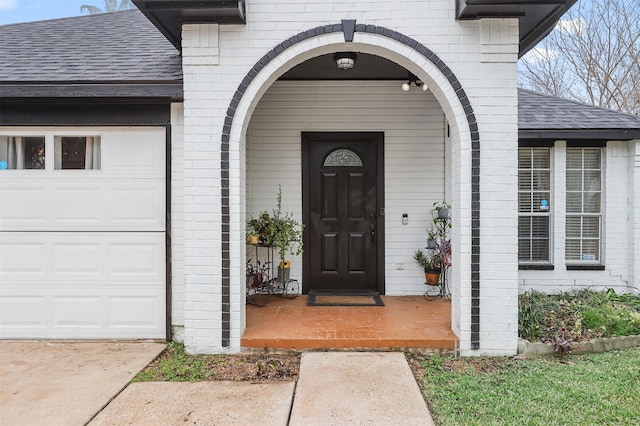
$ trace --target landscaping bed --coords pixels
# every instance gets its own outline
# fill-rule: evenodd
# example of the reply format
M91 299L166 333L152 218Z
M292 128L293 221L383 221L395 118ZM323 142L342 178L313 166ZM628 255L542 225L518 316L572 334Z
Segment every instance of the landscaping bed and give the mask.
M602 292L584 289L548 295L535 291L529 291L519 296L519 334L520 338L533 342L549 343L561 347L576 342L581 342L605 337L626 336L640 335L640 295L628 294L616 294L612 289Z
M190 355L185 353L183 344L175 342L170 342L165 351L133 379L138 382L161 381L248 381L253 382L294 381L298 378L300 362L300 355L262 354L208 355Z

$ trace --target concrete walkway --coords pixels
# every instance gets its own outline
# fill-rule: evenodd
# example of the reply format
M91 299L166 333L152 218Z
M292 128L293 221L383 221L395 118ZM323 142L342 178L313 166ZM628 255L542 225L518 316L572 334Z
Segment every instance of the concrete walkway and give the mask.
M327 353L303 353L297 387L293 382L260 384L229 382L170 383L133 383L92 421L90 425L172 425L185 423L199 425L323 426L338 425L413 425L428 426L434 424L403 354L399 353L377 353L331 352Z
M155 343L123 343L117 342L95 343L91 342L71 343L36 341L0 341L0 426L19 425L84 425L129 383L131 379L163 350L166 345Z
M347 352L303 353L299 378L290 422L290 426L337 425L415 425L426 426L434 424L411 371L402 353Z
M152 382L150 383L133 383L128 387L92 421L89 425L179 425L183 424L196 425L239 425L282 426L287 424L295 385L295 382L289 382L262 384L253 384L245 382Z
M90 425L173 425L177 424L208 425L312 426L317 425L417 425L426 426L434 424L407 363L402 353L348 352L309 352L302 355L300 374L297 382L263 383L235 382L181 382L129 383L131 379L161 352L165 345L153 343L82 343L0 341L0 425L84 425L91 420Z

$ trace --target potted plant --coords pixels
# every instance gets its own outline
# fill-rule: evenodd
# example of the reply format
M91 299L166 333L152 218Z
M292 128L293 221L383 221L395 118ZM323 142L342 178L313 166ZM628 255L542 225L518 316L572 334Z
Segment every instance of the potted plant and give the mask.
M432 217L432 221L427 229L427 238L426 254L421 250L417 250L414 254L414 259L418 265L424 270L425 274L426 283L430 285L438 285L442 269L451 265L451 242L447 232L451 229L451 223L449 217L449 213L451 206L445 201L434 203L434 207L430 212Z
M267 211L263 211L257 218L251 218L247 223L246 233L248 242L253 245L255 241L266 246L272 246L274 229L271 216Z
M417 250L414 254L414 259L418 265L420 267L424 270L425 276L425 280L426 284L431 285L436 285L438 284L441 271L440 267L439 258L432 253L426 254L421 250Z
M435 249L437 244L437 234L435 230L431 229L428 230L427 244L426 248L429 249Z
M269 247L273 247L277 249L280 260L278 268L278 279L282 282L288 282L291 263L286 258L287 252L294 256L300 255L303 251L302 231L304 226L298 222L293 218L292 214L282 211L282 193L280 185L279 188L276 206L271 215L264 210L257 218L250 219L247 224L247 233L259 235L262 244Z
M433 204L432 215L434 211L438 214L437 215L438 219L448 219L450 213L451 205L445 201L441 201L443 202L436 202Z

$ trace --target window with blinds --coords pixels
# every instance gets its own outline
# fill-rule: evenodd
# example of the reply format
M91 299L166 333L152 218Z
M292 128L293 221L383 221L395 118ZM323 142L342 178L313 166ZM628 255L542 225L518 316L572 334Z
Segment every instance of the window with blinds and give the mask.
M518 257L520 263L535 262L550 262L550 206L551 184L551 169L550 148L519 148L518 163L518 209L519 213L518 232L519 240Z
M598 148L567 148L566 183L566 203L567 207L566 220L566 261L571 263L580 262L600 262L602 203L602 150Z

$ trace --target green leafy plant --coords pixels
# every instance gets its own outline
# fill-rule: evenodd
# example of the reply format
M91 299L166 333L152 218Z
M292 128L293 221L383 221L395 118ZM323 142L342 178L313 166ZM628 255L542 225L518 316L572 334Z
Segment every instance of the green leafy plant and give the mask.
M294 219L292 213L283 212L282 207L282 193L281 186L279 186L276 203L276 208L273 210L271 215L266 211L261 212L258 218L251 218L247 223L247 235L259 235L262 243L267 246L276 248L281 261L284 265L287 252L294 256L300 255L303 251L303 247L302 234L304 226Z
M434 255L433 256L427 255L421 250L417 250L414 254L413 258L419 267L423 269L425 272L430 271L439 271L439 267L440 265L438 257Z
M549 295L534 291L529 291L519 296L519 336L529 340L536 340L553 343L558 339L566 339L574 342L582 340L603 337L634 335L640 334L640 296L629 293L618 294L612 289L603 292L589 289L580 289Z
M434 203L433 207L430 211L432 219L427 230L428 241L431 241L433 245L428 247L426 254L423 250L417 250L414 254L413 258L417 265L425 271L438 271L451 265L452 246L448 233L452 226L448 216L444 218L440 217L440 211L443 209L451 209L451 205L445 201Z

